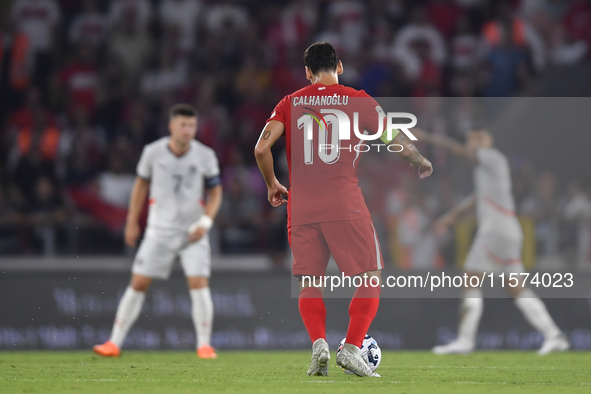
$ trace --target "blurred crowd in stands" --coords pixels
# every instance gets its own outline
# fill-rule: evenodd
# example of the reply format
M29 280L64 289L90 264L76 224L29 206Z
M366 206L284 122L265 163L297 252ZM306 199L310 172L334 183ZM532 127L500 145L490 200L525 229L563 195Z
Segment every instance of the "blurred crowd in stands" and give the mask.
M121 237L136 164L144 145L167 134L167 109L176 102L192 103L200 112L198 139L216 151L223 171L224 201L217 223L214 249L226 254L270 251L278 265L286 253L285 211L271 209L266 200L266 190L251 153L259 133L275 104L285 95L306 85L302 61L303 50L314 41L331 41L346 67L341 82L363 90L374 96L509 96L521 94L530 82L550 68L588 61L591 38L591 3L586 0L408 0L322 0L239 1L235 0L15 0L2 2L0 26L0 254L64 254L121 253L124 249ZM516 178L515 191L520 212L536 218L539 249L546 254L571 249L589 261L588 251L590 206L590 191L580 184L560 185L553 175L528 173ZM403 218L400 242L412 243L429 236L426 230L434 218L459 199L461 192L447 178L436 178L433 191L421 192L413 181L402 176L379 204L385 216ZM286 178L284 147L277 147L277 170ZM384 225L384 242L392 236ZM407 198L414 193L421 198Z

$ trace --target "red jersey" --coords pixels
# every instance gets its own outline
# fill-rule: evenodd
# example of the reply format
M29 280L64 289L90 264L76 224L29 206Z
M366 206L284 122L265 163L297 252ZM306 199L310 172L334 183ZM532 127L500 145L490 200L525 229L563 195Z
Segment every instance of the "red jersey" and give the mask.
M362 91L336 84L332 85L313 84L283 98L267 121L274 120L282 122L285 126L286 146L290 180L290 187L288 201L288 227L314 223L362 219L370 216L361 191L356 173L361 153L368 150L369 145L380 141L362 141L353 130L354 124L358 125L359 133L374 134L378 129L380 118L383 112L375 100ZM348 138L340 138L343 130L347 128Z
M79 107L84 108L89 116L93 116L96 105L97 97L97 92L99 85L99 76L98 71L95 66L79 63L75 63L63 69L60 73L59 77L60 83L66 86L69 91L69 102L72 103L70 109L72 112Z

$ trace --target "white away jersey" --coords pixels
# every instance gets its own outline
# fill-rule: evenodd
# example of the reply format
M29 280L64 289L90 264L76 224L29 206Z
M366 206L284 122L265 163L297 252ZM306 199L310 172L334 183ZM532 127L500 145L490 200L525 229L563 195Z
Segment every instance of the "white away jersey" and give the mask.
M218 160L213 150L193 139L189 150L179 158L172 152L169 146L169 137L165 137L145 146L137 167L137 175L142 178L150 180L148 231L186 231L203 213L203 203L204 187L213 187L220 183Z
M495 234L513 238L523 238L522 231L515 214L515 205L512 193L510 170L507 158L497 149L490 148L488 149L478 149L476 153L478 163L474 171L474 178L476 198L476 206L478 225L478 232L482 234Z

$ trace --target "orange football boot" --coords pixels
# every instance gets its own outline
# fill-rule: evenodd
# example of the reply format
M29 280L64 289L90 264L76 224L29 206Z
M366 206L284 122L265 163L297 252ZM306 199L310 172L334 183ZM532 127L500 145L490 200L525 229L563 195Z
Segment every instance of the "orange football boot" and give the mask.
M108 341L101 345L95 345L93 348L94 352L104 357L119 357L121 353L121 351L119 347L114 343L110 341Z
M197 351L197 352L198 357L205 359L215 359L218 357L216 353L214 347L205 345L200 347Z

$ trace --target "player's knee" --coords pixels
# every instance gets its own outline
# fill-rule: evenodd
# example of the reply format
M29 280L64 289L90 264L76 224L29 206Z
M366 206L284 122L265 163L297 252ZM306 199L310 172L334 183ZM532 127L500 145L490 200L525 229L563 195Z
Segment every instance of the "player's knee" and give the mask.
M147 292L151 284L152 280L151 278L134 275L131 280L130 287L137 291L142 292Z
M189 277L188 279L187 277L188 285L189 289L197 289L204 288L209 286L209 281L207 277Z
M513 287L511 286L507 286L507 290L511 298L515 299L519 297L524 291L528 289L523 283L519 283L518 286Z
M381 270L375 270L373 271L368 271L363 273L359 275L362 279L363 278L362 284L363 282L363 287L372 288L381 288L382 283L381 278Z
M323 292L324 290L324 285L329 277L298 275L297 277L300 287L300 291L309 288L316 288Z

